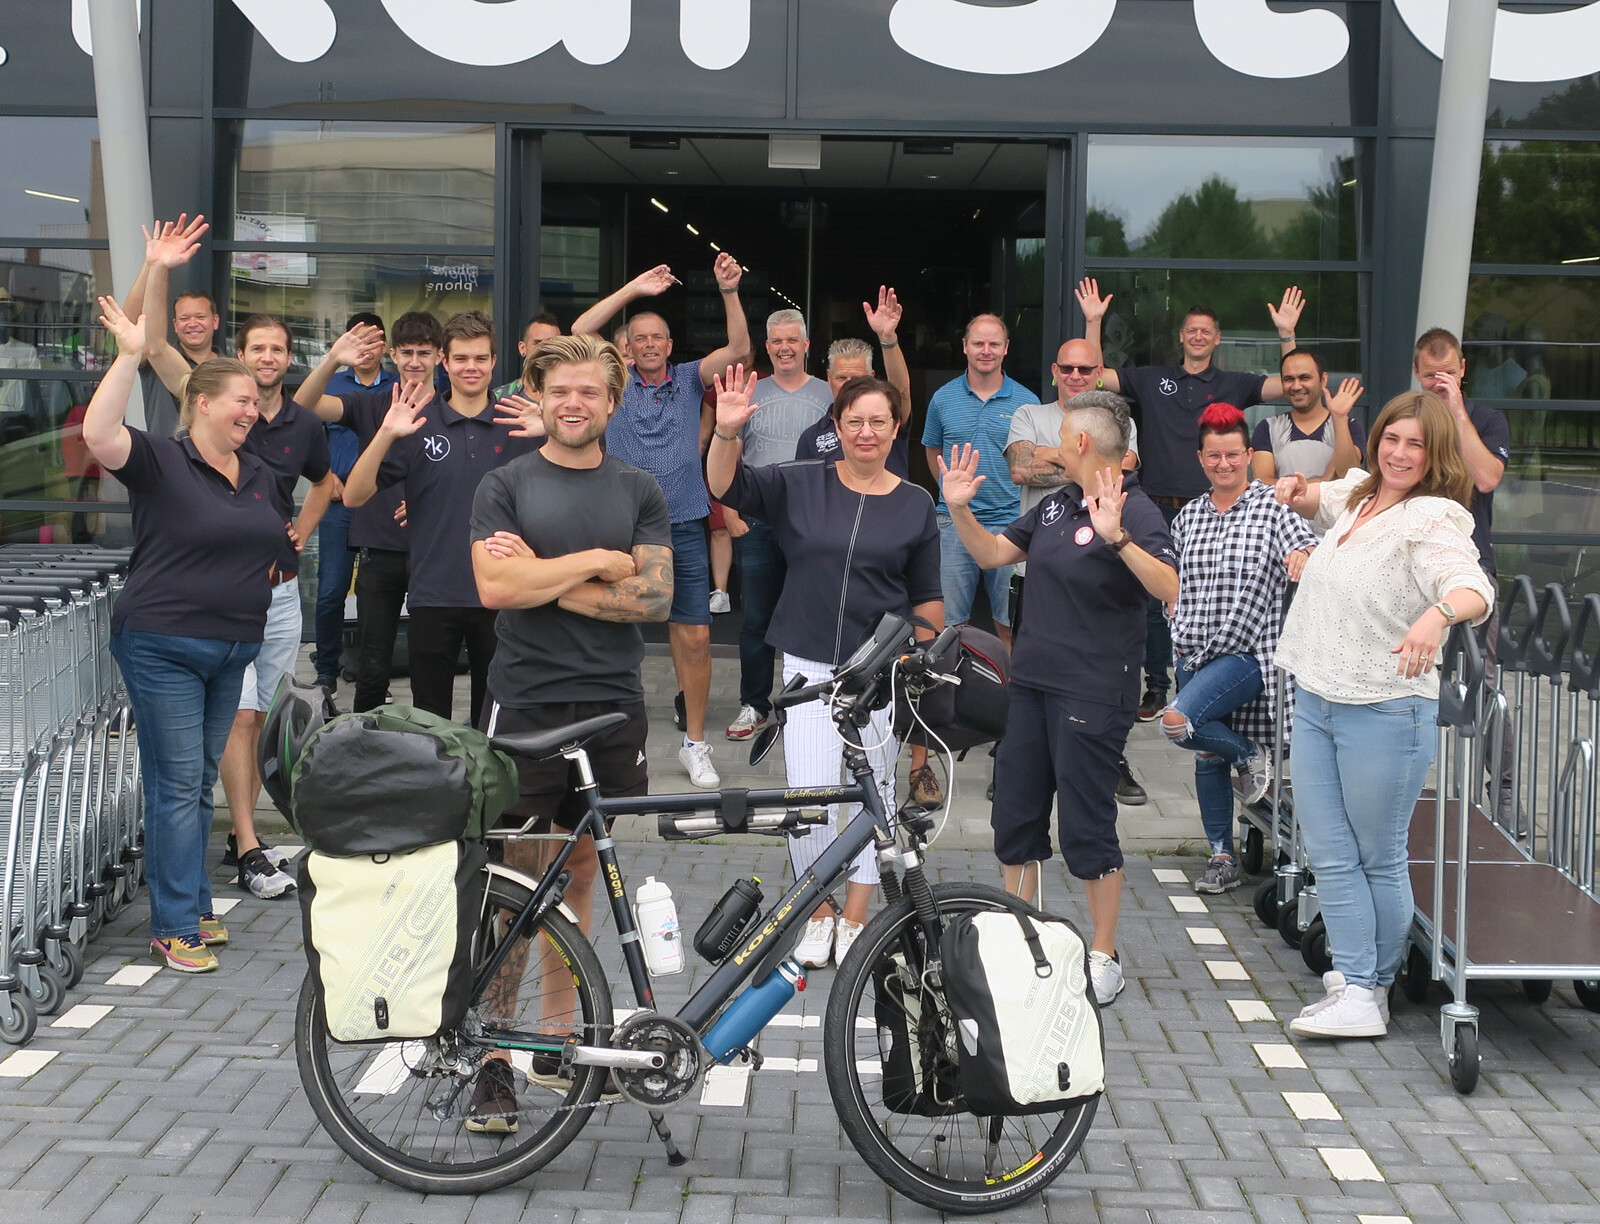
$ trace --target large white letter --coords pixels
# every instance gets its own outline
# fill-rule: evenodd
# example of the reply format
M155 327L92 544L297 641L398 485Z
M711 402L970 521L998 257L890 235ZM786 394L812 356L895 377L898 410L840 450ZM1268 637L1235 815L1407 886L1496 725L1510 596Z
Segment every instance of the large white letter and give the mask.
M1071 61L1091 48L1108 26L1116 9L1116 0L1032 0L1027 4L1001 8L974 5L958 0L897 0L890 14L890 32L896 43L911 55L937 65L961 71L995 75L1012 75L1044 71Z
M1289 78L1314 76L1335 66L1343 60L1349 47L1349 31L1340 16L1322 9L1281 14L1268 8L1265 0L1194 0L1195 20L1203 42L1216 58L1236 72L1260 78Z
M680 42L687 57L699 67L710 70L721 70L730 67L742 59L748 49L751 35L751 0L680 0Z
M564 42L569 53L582 64L601 65L616 59L627 47L631 30L631 0L513 0L492 4L471 0L381 0L399 29L424 49L453 62L479 66L502 66L522 62Z
M1579 8L1546 13L1531 13L1500 9L1496 18L1491 78L1508 82L1546 82L1568 80L1600 71L1600 1ZM1395 0L1399 13L1415 37L1435 56L1443 57L1448 0Z
M337 31L336 18L327 0L232 0L235 4L278 55L293 62L310 62L323 56L332 45ZM73 0L72 27L75 40L85 52L92 55L86 0ZM137 0L130 0L137 8Z

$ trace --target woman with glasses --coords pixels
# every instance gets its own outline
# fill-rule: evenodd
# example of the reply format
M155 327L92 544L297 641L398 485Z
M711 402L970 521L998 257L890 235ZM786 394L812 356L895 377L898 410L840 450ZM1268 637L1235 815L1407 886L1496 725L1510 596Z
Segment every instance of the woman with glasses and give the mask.
M830 410L840 442L838 458L753 467L742 463L739 430L758 409L749 399L757 378L738 365L717 381L716 421L708 453L707 474L712 493L720 502L773 524L788 570L767 634L767 641L783 654L783 682L803 674L811 684L829 677L883 612L920 617L934 627L917 635L928 639L944 627L938 528L931 496L885 467L900 426L900 394L890 383L871 377L852 378L839 391ZM796 952L803 965L823 967L833 954L840 962L866 922L871 893L879 878L874 849L868 847L858 856L850 876L843 911L836 922L831 902L825 900L812 916ZM823 704L811 703L790 710L783 735L789 787L837 785L842 779L842 748ZM862 734L887 811L895 810L895 762L899 750L890 730L891 709L876 712ZM797 877L836 839L841 815L835 807L826 825L788 842Z

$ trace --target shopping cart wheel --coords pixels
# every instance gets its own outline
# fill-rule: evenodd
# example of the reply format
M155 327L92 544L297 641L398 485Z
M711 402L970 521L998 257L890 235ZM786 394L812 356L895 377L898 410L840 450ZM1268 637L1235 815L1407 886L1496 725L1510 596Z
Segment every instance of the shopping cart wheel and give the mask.
M1254 876L1260 873L1264 865L1264 838L1260 829L1252 826L1246 832L1240 860L1241 869L1245 874Z
M1269 928L1276 928L1278 919L1277 878L1273 875L1262 881L1258 886L1254 895L1254 911L1259 920Z
M1575 980L1573 984L1575 992L1580 1002L1589 1010L1595 1012L1600 1012L1600 980Z
M1319 915L1304 932L1300 945L1302 958L1307 967L1319 975L1328 972L1333 966L1328 946L1326 926L1323 918Z
M38 988L26 991L39 1015L55 1015L64 1001L67 991L65 980L55 968L48 963L43 963L37 966Z
M1521 982L1523 992L1528 1001L1536 1005L1541 1005L1548 1001L1551 996L1553 988L1553 982L1548 979L1526 979Z
M1417 946L1411 945L1399 977L1399 981L1403 995L1411 1004L1420 1005L1426 1001L1431 983L1431 973L1428 959Z
M1292 902L1278 908L1276 926L1282 939L1289 947L1297 949L1301 947L1303 934L1298 924L1298 903Z
M61 961L60 972L68 989L74 988L81 982L86 964L83 949L77 944L67 939L59 941L58 946Z
M1478 1033L1475 1025L1463 1024L1457 1026L1455 1034L1455 1046L1449 1065L1451 1082L1458 1093L1465 1095L1472 1093L1478 1083L1480 1064Z
M23 1045L32 1038L37 1026L37 1012L31 1000L22 991L14 992L0 991L0 1041L13 1045Z

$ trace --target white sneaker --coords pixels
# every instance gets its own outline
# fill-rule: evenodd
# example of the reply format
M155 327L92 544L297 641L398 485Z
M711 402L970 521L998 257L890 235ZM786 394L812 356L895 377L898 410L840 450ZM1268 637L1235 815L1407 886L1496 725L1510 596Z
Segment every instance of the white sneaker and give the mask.
M1091 984L1097 1002L1101 1007L1110 1006L1125 987L1124 973L1117 958L1095 950L1089 954Z
M1263 751L1259 749L1237 768L1245 782L1243 802L1248 806L1260 802L1271 787L1274 775L1271 758Z
M726 729L726 738L731 741L744 741L752 738L765 729L769 721L769 716L758 713L752 706L742 705L736 717Z
M795 955L802 965L811 968L820 968L828 966L835 939L835 918L830 916L808 920L802 937L795 950Z
M1380 1037L1385 1035L1387 1026L1378 1006L1375 989L1345 983L1337 996L1309 1015L1303 1014L1290 1020L1290 1031L1298 1036L1333 1038L1354 1037Z
M1322 983L1326 992L1325 996L1302 1009L1300 1016L1311 1016L1329 1006L1339 998L1345 988L1346 982L1342 974L1336 970L1330 970L1322 975ZM1375 989L1375 999L1379 1013L1386 1027L1390 1023L1389 988L1379 987Z
M865 923L855 923L841 916L838 920L834 946L834 958L836 964L842 964L849 950L864 929Z
M678 757L688 774L693 785L702 789L717 789L720 785L720 776L712 763L712 748L708 742L703 741L695 744L686 743L679 749Z
M727 591L716 589L711 592L709 600L709 610L714 614L724 614L731 612L731 602Z

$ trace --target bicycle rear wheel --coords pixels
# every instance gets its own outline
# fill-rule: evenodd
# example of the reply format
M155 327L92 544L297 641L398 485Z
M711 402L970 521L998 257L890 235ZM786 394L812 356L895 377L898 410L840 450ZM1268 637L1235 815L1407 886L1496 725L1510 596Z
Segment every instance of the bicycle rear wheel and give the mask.
M960 1100L956 1068L956 1030L941 988L930 986L912 966L924 964L925 939L910 898L902 898L871 919L839 969L828 1002L824 1032L824 1052L829 1089L848 1138L869 1167L894 1190L929 1208L955 1214L980 1214L1002 1210L1040 1194L1062 1172L1080 1148L1095 1115L1098 1095L1061 1112L994 1119L974 1117ZM921 1057L921 1090L913 1093L886 1081L881 1025L914 1034ZM933 886L935 902L946 921L956 913L1007 908L1002 890L978 884L946 884Z
M319 1121L346 1153L381 1178L423 1193L474 1194L512 1183L545 1165L569 1144L587 1120L602 1092L604 1068L575 1067L571 1079L560 1079L548 1060L511 1050L510 1074L492 1073L512 1090L515 1108L495 1112L493 1129L510 1133L485 1133L484 1114L473 1099L485 1077L496 1030L563 1039L576 1031L588 1043L609 1038L613 1018L610 991L596 954L576 926L554 910L521 940L461 1026L432 1039L343 1045L328 1035L318 982L308 973L301 991L296 1023L296 1044L301 1081ZM485 963L531 895L521 884L491 875L474 951L474 966Z

